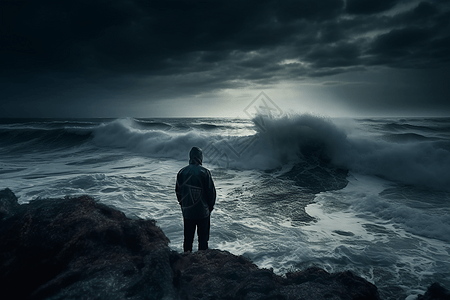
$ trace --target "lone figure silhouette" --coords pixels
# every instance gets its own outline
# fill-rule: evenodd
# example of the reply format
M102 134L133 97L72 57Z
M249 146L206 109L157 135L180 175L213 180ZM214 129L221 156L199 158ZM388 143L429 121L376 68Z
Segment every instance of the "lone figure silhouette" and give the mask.
M175 190L178 201L181 207L184 221L184 242L183 247L185 252L192 252L192 248L196 228L197 229L198 241L198 250L204 250L208 249L208 245L210 229L210 216L215 204L216 198L216 192L210 171L202 166L203 156L202 151L199 147L194 147L190 150L189 157L189 165L183 168L178 172Z

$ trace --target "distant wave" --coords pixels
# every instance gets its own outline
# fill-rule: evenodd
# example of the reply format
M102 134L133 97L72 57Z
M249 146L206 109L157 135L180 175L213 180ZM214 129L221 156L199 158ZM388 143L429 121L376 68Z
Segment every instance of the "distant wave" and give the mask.
M450 189L450 138L445 138L446 134L445 128L449 127L450 119L432 120L421 119L415 122L423 125L410 124L402 127L405 131L401 132L394 128L379 130L385 124L398 128L393 122L370 119L362 121L378 127L365 134L352 134L361 131L361 123L353 122L344 126L327 118L304 114L291 114L275 119L265 119L263 129L257 118L253 120L185 119L136 119L130 118L118 119L57 121L1 124L0 129L1 151L24 151L44 149L56 151L62 147L71 147L88 143L96 147L118 148L148 156L185 160L191 147L197 145L204 149L205 163L219 165L220 161L213 157L221 154L227 161L227 167L239 169L256 169L263 170L272 169L305 161L329 162L337 166L360 173L378 176L406 184L421 185L442 189ZM434 128L432 133L425 128Z
M224 127L222 126L217 125L213 124L203 123L201 124L197 124L193 126L193 127L206 130L212 130L222 128Z
M36 151L45 149L48 150L56 150L62 148L77 146L87 141L91 138L91 129L46 129L24 128L22 129L9 130L7 129L0 129L0 138L2 146L2 150L12 152L18 151L22 152L26 152L32 149Z
M422 131L435 132L437 129L434 128L429 126L421 126L408 124L408 123L405 124L395 123L384 124L384 128L389 131L404 131L417 130Z
M167 131L172 130L183 130L188 131L194 129L209 131L214 130L222 130L229 129L230 127L221 123L218 124L216 119L211 119L210 123L209 121L203 120L199 122L192 118L188 118L170 119L167 121L162 121L158 119L138 119L130 118L136 127L143 129L158 129Z
M443 135L448 137L450 132L450 118L414 118L410 119L402 119L394 122L390 122L383 125L383 130L394 133L404 133L429 134L436 134Z
M180 159L186 159L188 153L192 145L203 145L208 140L208 136L197 131L188 130L186 131L168 131L160 129L147 130L143 130L136 128L135 123L132 119L118 119L111 122L102 124L93 130L93 142L98 145L104 147L114 147L126 149L153 157L160 157Z
M147 120L131 119L137 127L141 128L142 129L152 129L169 130L173 128L173 126L167 123L158 121L151 120Z
M425 141L433 141L440 140L439 138L431 137L427 137L423 135L412 133L404 133L400 134L387 134L382 137L387 141L402 143L412 142Z

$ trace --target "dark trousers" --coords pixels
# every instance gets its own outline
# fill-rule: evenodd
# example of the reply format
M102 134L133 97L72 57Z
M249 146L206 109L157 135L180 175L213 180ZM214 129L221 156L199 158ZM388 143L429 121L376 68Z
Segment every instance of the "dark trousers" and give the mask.
M208 245L210 229L210 215L206 218L202 219L184 219L184 242L183 247L185 252L188 251L192 251L194 237L196 228L197 228L198 242L198 250L204 250L208 249Z

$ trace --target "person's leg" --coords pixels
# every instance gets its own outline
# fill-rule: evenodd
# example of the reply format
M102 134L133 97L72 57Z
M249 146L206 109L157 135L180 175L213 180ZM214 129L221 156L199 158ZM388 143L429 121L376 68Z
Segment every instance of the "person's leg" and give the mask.
M210 229L210 217L208 217L197 221L199 222L197 224L198 228L197 229L198 241L199 247L198 245L198 250L204 250L208 249L208 245Z
M183 243L184 252L190 251L192 252L193 241L195 233L196 225L196 220L184 219L184 245Z

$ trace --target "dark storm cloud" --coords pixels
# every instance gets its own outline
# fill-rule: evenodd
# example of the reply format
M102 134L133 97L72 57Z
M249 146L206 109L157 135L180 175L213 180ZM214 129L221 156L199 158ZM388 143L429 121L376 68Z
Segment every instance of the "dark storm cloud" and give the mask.
M62 97L81 99L85 90L110 99L132 91L136 94L150 93L159 97L173 97L183 93L192 94L225 88L240 87L250 84L273 84L280 81L326 76L379 66L416 69L442 66L450 61L450 2L424 1L402 10L410 2L393 0L363 1L359 0L233 1L157 1L135 0L86 0L70 1L48 0L3 0L0 4L2 16L0 58L0 84L2 101L18 101L22 99Z
M346 11L350 14L370 14L379 13L387 10L393 8L397 4L398 0L346 0Z

